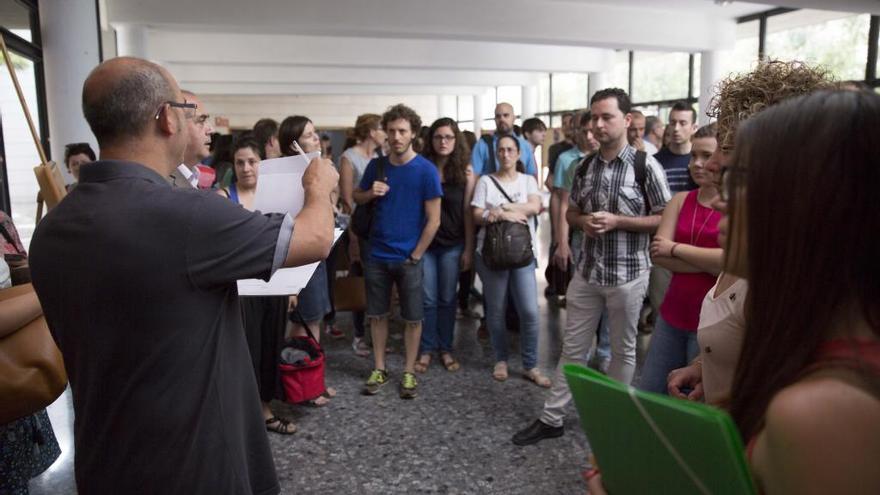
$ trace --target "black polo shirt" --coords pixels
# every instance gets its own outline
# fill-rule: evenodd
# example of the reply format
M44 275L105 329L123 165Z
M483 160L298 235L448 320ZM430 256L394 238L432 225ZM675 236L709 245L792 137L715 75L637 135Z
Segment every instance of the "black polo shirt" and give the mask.
M263 422L254 375L242 327L235 280L246 278L267 278L284 260L292 228L290 216L254 214L208 191L172 188L162 176L136 162L100 161L82 167L79 185L39 223L32 240L30 262L33 282L53 334L63 354L72 389L75 414L75 470L78 493L247 494L278 493L279 487Z

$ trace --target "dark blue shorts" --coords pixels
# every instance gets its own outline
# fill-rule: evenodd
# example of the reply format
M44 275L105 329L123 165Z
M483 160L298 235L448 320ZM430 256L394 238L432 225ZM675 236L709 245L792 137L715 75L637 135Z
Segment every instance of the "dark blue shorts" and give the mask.
M420 322L423 318L423 283L422 264L421 260L416 264L405 262L389 262L370 260L365 263L364 271L367 301L366 317L384 317L389 316L392 285L396 285L401 307L401 317L408 322Z

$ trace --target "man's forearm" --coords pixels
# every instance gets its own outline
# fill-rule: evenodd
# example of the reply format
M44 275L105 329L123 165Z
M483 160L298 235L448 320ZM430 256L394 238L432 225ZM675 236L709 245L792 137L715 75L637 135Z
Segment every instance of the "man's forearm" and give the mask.
M634 232L645 232L652 233L656 231L659 226L661 219L660 214L642 217L617 216L617 229Z
M559 210L558 217L564 221L559 221L555 232L556 236L555 241L558 247L563 244L568 245L568 241L570 232L570 226L567 220L568 204L567 200L563 202L561 197L560 199L558 208Z
M429 220L423 229L418 242L411 255L414 258L420 259L428 248L433 240L438 229L439 229L440 222L439 218L434 221Z
M363 191L359 189L355 189L352 194L354 200L358 205L362 205L367 203L373 199L372 191Z
M579 209L569 207L565 213L564 218L571 228L579 228L583 230L583 226L585 219L587 215L582 213Z

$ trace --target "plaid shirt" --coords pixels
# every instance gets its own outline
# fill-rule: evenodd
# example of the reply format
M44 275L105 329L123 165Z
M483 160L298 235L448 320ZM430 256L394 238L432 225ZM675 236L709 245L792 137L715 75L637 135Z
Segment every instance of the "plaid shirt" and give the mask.
M570 197L570 205L585 213L604 211L621 216L636 217L648 215L640 187L636 181L634 167L636 149L627 144L613 160L606 163L597 152L587 166L586 173L579 169L574 180ZM649 250L652 234L645 232L633 232L618 229L593 238L584 235L583 254L578 268L590 283L602 286L618 286L632 281L651 268ZM671 197L664 170L652 156L648 155L646 161L647 174L644 188L649 198L650 214L660 214Z

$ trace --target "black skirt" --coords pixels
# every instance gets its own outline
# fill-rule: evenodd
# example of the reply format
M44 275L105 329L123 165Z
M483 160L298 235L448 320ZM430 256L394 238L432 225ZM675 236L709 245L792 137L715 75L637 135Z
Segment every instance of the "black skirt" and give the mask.
M267 297L241 297L240 301L244 330L253 364L261 401L268 402L274 399L285 400L278 367L287 318L288 296L269 296Z

